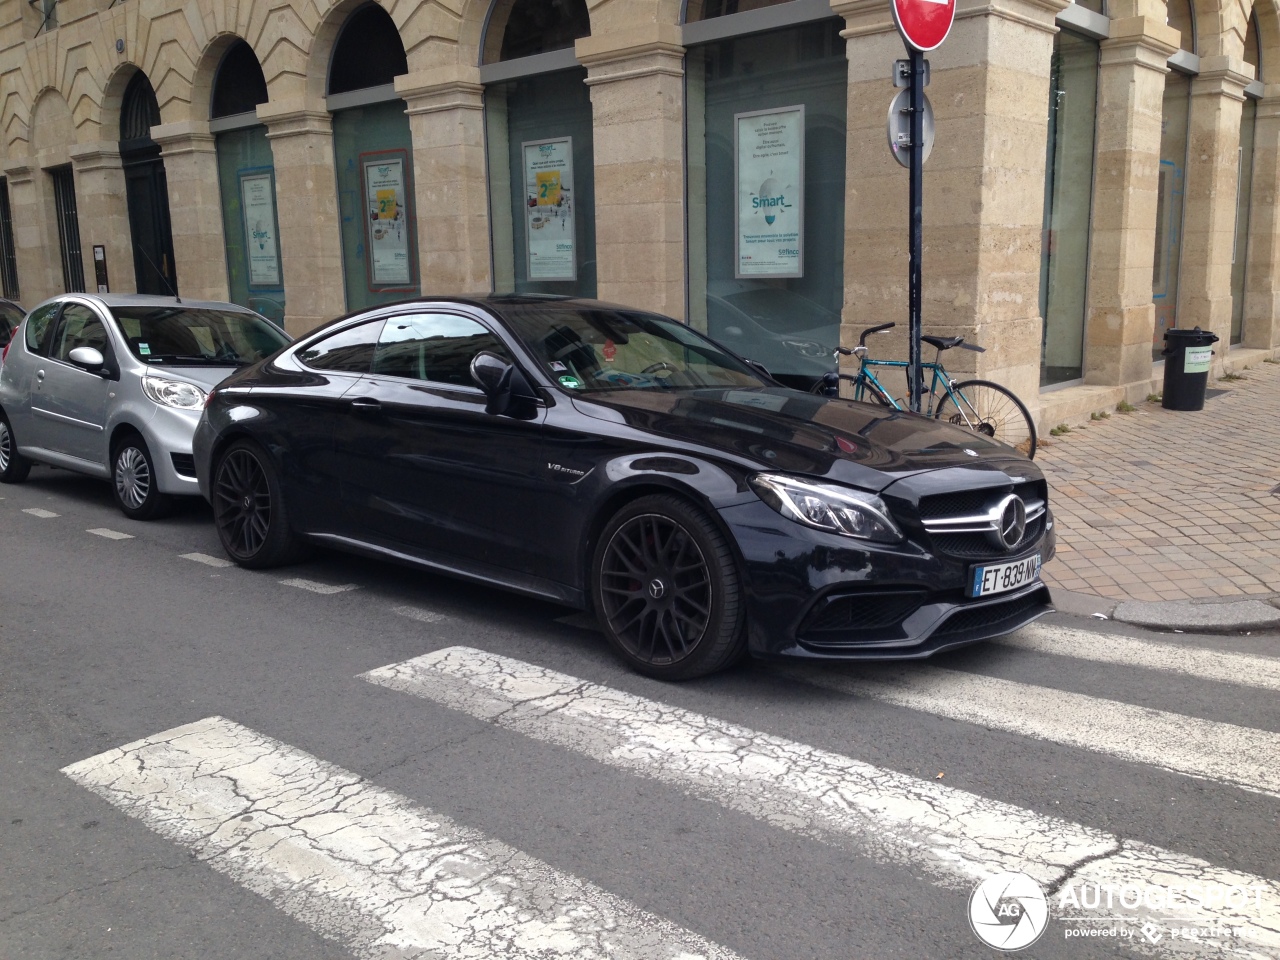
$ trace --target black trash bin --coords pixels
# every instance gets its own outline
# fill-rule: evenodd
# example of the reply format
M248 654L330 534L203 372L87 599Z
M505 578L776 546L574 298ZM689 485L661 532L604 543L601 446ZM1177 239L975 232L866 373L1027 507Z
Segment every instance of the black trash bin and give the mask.
M1162 353L1165 359L1162 405L1166 409L1182 411L1203 410L1208 376L1213 352L1211 346L1220 340L1214 333L1202 331L1198 326L1193 329L1168 329L1164 335L1166 346Z

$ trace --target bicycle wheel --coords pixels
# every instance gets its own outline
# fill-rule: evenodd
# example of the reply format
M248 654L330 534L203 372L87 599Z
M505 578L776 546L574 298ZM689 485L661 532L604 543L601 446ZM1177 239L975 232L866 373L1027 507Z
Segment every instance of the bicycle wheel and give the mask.
M854 383L854 399L893 409L896 405L892 398L880 387L869 381L863 381Z
M1032 418L1023 403L1008 389L998 384L982 380L970 380L953 385L950 393L942 395L934 417L967 428L1016 448L1029 458L1034 458L1038 438Z

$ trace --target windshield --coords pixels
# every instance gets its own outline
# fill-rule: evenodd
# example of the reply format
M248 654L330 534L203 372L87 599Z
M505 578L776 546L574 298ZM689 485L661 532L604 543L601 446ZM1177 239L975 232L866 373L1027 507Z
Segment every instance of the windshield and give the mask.
M765 384L755 372L712 342L679 322L640 312L547 303L503 304L502 311L512 329L544 364L544 369L564 388L578 393L630 389L656 390L707 387L759 387Z
M195 307L115 307L112 311L134 356L145 362L178 365L242 366L256 362L272 354L289 342L289 338L277 327L255 314Z

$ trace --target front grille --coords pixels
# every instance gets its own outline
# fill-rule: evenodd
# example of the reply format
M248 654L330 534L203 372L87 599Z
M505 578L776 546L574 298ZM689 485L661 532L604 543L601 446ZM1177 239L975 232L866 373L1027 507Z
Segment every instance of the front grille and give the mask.
M925 598L925 593L920 591L891 593L841 595L830 598L816 608L800 631L803 636L812 639L815 634L882 629L896 626L919 607Z
M935 637L967 634L974 631L995 630L1006 624L1012 625L1018 623L1035 608L1046 603L1045 591L1041 589L1024 596L996 603L960 610L951 616L935 633Z
M922 519L928 519L972 514L984 510L993 493L989 488L979 490L961 491L922 498L919 505L919 514ZM999 494L1003 495L1004 491L1002 487Z
M1004 557L1016 552L1026 545L1036 542L1043 533L1045 520L1043 515L1028 523L1026 531L1021 541L1010 549L995 546L981 533L936 534L931 537L938 552L957 558L968 559L987 559Z
M180 454L174 453L170 456L175 471L180 475L192 478L196 478L196 472L194 462L194 456L190 454Z

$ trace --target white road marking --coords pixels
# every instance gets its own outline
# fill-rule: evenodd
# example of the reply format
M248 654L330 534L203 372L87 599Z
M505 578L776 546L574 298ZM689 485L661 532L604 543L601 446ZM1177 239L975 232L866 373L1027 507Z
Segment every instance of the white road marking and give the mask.
M1032 651L1108 663L1134 666L1245 686L1280 691L1280 658L1243 654L1085 631L1067 627L1038 623L1000 640L1001 644Z
M775 826L848 848L872 859L918 868L935 884L970 891L975 879L1000 872L1025 872L1052 889L1079 890L1086 884L1128 884L1150 892L1190 883L1249 887L1258 897L1244 907L1172 897L1180 916L1226 925L1236 933L1219 941L1163 941L1162 951L1192 950L1201 956L1280 957L1280 884L1136 841L872 765L823 750L472 648L452 647L363 674L369 681L418 696L639 775L662 781ZM1055 916L1097 917L1055 899ZM1145 905L1130 913L1139 919L1153 915Z
M40 508L26 508L22 512L41 519L56 518L60 516L60 514Z
M95 528L86 530L86 532L101 537L112 540L121 540L134 539L133 535L128 534L106 528Z
M914 664L909 668L867 665L852 673L795 668L786 671L788 675L818 687L1074 747L1191 776L1210 779L1280 797L1280 734L1034 685Z
M212 717L135 742L66 767L62 772L163 836L192 850L196 857L363 958L412 957L471 960L500 957L581 958L585 960L733 960L735 954L591 884L438 815L345 770L223 718Z
M212 567L219 568L226 568L234 565L231 561L221 558L197 552L180 555L180 558L186 559Z
M278 581L283 585L289 586L319 594L329 595L360 589L356 584L331 585L300 578L292 578Z
M449 619L445 615L425 609L407 605L392 607L393 612L401 616L425 623L434 623Z

